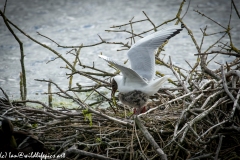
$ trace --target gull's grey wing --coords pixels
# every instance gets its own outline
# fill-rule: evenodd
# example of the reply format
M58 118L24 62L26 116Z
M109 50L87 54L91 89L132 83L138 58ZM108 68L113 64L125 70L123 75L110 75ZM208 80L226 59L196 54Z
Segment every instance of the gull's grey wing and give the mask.
M155 58L154 51L167 40L176 35L182 30L183 26L184 25L173 25L175 26L168 27L160 30L154 33L143 38L138 41L133 45L132 46L128 52L128 56L131 63L131 69L132 69L136 72L142 77L150 81L152 80L155 74Z
M121 71L123 76L124 84L129 83L127 84L136 83L144 85L147 85L147 82L133 70L124 66L119 64L108 57L101 55L98 56L103 59L109 63L113 65Z

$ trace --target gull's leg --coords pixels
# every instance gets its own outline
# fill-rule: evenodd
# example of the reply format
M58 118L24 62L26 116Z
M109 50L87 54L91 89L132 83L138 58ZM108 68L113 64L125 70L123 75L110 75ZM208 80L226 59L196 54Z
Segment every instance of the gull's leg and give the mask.
M133 114L128 118L130 118L134 115L139 115L141 113L145 113L146 111L146 107L144 106L141 108L134 108L133 110Z
M142 108L141 113L145 113L147 111L146 106L142 106L144 107Z
M140 108L134 108L134 112L132 112L136 115L140 114L141 113L145 113L146 111L146 107L144 106Z

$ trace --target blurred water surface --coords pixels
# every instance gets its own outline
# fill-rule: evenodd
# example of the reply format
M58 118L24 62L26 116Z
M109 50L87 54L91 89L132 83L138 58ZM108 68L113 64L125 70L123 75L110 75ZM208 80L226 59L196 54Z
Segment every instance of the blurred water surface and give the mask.
M80 0L14 0L8 0L6 11L6 16L14 23L25 32L42 43L45 44L59 52L71 62L75 59L72 55L65 55L69 49L59 48L52 42L36 34L38 32L49 37L60 44L65 46L80 45L87 45L100 42L99 35L106 40L111 41L120 41L127 42L128 34L115 32L111 33L105 32L110 26L122 24L126 23L134 17L134 20L146 19L142 11L145 11L150 19L157 25L167 20L174 18L178 10L181 0L170 1L166 0L143 0L133 1L125 0L117 1L97 0L99 1L91 0L86 1ZM24 44L25 64L27 79L28 99L42 99L40 93L47 92L47 84L35 81L34 79L50 79L55 82L65 90L68 86L68 80L66 74L70 71L60 68L66 65L62 60L58 59L47 64L48 60L52 60L57 57L51 52L30 40L14 29L14 30ZM19 98L19 75L21 71L20 60L20 51L18 43L11 34L1 18L0 23L0 85L11 98ZM223 29L208 19L197 14L193 9L198 10L215 20L226 27L229 21L230 9L230 1L222 0L192 0L189 10L184 19L184 21L193 32L200 45L202 35L200 28L208 27L208 33L222 31ZM185 60L193 65L196 60L195 53L196 49L186 31L184 31L172 39L165 48L166 60L167 62L169 54L172 58L173 63L183 68L190 69ZM93 47L81 49L81 60L84 65L91 65L94 61L96 67L103 68L107 70L112 71L105 62L98 58L98 54L102 53L115 59L122 62L127 59L126 51L115 51L121 47L119 45L100 45ZM231 26L233 27L232 32L232 38L235 45L239 48L240 40L239 36L240 22L234 10L233 12ZM133 24L135 32L139 33L152 27L149 22ZM203 46L203 51L211 44L223 35L221 33L214 36L206 37ZM219 56L216 60L220 63L230 62L234 57L223 56ZM92 82L84 78L80 77L75 79L74 83L87 84ZM171 74L169 70L158 67L158 70L166 74ZM0 7L3 11L5 0L0 0ZM218 68L219 64L211 63L210 68ZM236 6L240 7L240 1L235 0ZM184 13L187 7L186 2L183 11ZM228 38L224 38L223 42L228 42Z

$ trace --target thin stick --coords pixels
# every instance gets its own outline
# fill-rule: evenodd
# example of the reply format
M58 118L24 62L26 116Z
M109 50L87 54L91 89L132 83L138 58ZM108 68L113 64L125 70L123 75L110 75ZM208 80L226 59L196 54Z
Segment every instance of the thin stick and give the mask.
M157 30L155 25L150 19L144 11L142 11L147 18L148 20L153 26L154 31L156 32Z
M3 13L4 15L5 13L5 12L7 4L7 0L5 0L4 8Z
M22 75L21 78L22 76L23 91L23 95L22 100L26 100L27 96L27 91L26 76L24 61L24 57L25 57L24 53L23 44L16 34L14 32L8 23L9 22L7 18L6 18L4 14L0 9L0 15L1 15L3 19L5 24L18 43L20 47L20 51L21 59L20 59L22 71Z
M232 3L237 14L240 20L240 15L236 6L234 0L232 0Z
M135 118L135 122L136 124L139 128L148 142L150 143L156 152L160 157L161 160L167 160L167 156L155 141L151 134L150 134L146 128L142 123L140 118L137 115Z
M223 86L225 91L232 101L235 102L235 99L228 89L228 88L225 75L224 72L224 68L222 64L221 66L222 78L223 82ZM240 107L238 103L236 105L239 110L240 110Z

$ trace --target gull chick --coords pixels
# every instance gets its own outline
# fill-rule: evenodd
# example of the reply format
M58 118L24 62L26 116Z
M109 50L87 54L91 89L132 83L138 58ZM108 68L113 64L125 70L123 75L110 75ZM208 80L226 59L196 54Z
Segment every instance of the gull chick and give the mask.
M139 40L133 45L131 47L128 51L127 55L129 60L131 64L131 68L126 67L116 62L108 57L101 55L98 56L103 59L117 68L121 71L122 75L118 75L112 78L112 97L114 96L116 91L119 90L119 96L118 94L119 99L123 104L127 105L136 109L135 112L137 115L145 111L145 106L150 96L156 93L162 85L168 78L166 76L157 79L153 79L155 75L155 56L154 51L161 45L169 39L173 37L179 33L183 29L183 25L173 25L175 26L168 27L160 30Z

